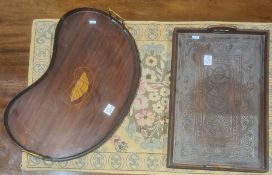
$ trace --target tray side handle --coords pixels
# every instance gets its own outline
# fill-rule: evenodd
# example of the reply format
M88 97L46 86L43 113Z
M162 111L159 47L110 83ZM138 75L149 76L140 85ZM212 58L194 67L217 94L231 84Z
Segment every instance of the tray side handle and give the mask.
M124 29L126 27L124 21L126 20L122 17L116 12L110 8L108 8L108 14L112 17L110 18L114 18L117 19L122 25Z
M235 26L229 26L221 25L218 25L214 26L209 26L207 29L208 32L217 33L228 33L235 32L237 31L237 27Z

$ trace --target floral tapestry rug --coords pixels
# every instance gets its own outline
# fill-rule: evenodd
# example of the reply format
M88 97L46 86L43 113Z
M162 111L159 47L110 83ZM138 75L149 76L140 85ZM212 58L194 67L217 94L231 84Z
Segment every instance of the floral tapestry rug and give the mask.
M114 134L108 141L95 151L84 156L70 161L58 162L45 161L34 157L24 152L22 155L22 169L26 171L35 170L54 170L71 171L92 172L138 174L169 174L173 173L184 174L241 174L241 173L209 171L199 170L179 170L166 168L167 131L168 123L168 112L171 56L172 44L172 32L175 27L192 28L204 28L213 25L225 24L228 25L234 25L241 29L263 29L272 31L272 23L235 23L213 22L170 22L134 21L126 21L126 25L136 41L140 54L142 73L140 81L140 85L135 99L129 113L125 118L122 124ZM56 25L58 20L54 19L38 19L33 21L29 69L29 85L37 80L46 70L49 64L52 51L53 41ZM272 143L270 138L270 174L272 170ZM269 72L272 67L271 63L272 49L270 49ZM272 133L272 121L270 117L270 137ZM269 88L271 89L271 80L269 77ZM268 97L271 98L271 90ZM271 118L271 112L269 109L269 115ZM270 47L272 47L271 39L270 41Z

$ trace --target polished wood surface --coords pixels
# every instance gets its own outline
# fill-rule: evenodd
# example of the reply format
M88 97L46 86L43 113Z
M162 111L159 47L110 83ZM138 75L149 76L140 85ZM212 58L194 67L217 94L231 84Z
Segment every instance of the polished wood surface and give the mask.
M135 41L126 28L116 19L105 12L87 8L80 8L69 12L63 16L57 26L56 30L53 53L50 65L46 73L37 81L21 93L11 100L4 114L4 123L7 131L16 144L22 148L30 152L41 156L41 158L51 160L68 160L85 154L96 148L109 138L120 124L128 112L137 90L140 76L140 62L138 52Z
M268 73L268 51L269 31L241 30L235 28L223 27L215 27L206 29L182 29L176 28L173 35L173 45L171 75L170 112L170 122L168 141L168 166L174 168L182 168L260 172L266 172L268 168Z
M139 0L135 1L119 0L52 0L1 0L0 3L0 71L0 111L2 115L6 105L11 98L27 86L27 76L29 52L29 48L31 36L31 27L33 19L40 18L60 18L63 14L72 9L79 7L92 7L104 10L110 8L119 13L124 18L130 20L153 20L176 21L194 21L198 20L233 21L272 22L272 0L227 0L188 0L184 1L178 0ZM22 174L20 167L21 152L8 138L2 124L0 127L0 174ZM90 173L45 172L23 172L27 175L32 174L74 174L88 174Z

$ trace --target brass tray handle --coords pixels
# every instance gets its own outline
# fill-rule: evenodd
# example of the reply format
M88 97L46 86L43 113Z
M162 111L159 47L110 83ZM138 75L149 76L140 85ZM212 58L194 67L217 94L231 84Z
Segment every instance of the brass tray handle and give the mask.
M124 28L125 26L125 22L124 24L125 19L122 17L116 12L110 8L108 8L108 13L111 17L116 18L119 22L120 20L120 24L121 23Z

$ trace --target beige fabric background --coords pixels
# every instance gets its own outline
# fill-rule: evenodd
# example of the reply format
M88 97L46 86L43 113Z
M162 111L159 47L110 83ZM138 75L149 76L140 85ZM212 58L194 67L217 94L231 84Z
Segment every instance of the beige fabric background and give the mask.
M142 75L139 90L129 113L120 127L110 140L95 151L83 157L69 161L63 162L53 162L41 160L30 155L24 152L22 154L22 169L26 171L37 170L57 170L89 172L119 173L132 174L211 174L249 174L247 173L241 173L195 170L187 170L167 169L165 165L166 161L167 135L168 115L169 87L169 83L171 56L172 34L174 27L195 28L204 28L213 25L234 25L241 29L263 29L272 31L272 23L237 23L215 22L165 22L143 21L126 21L126 24L136 41L140 54L142 70ZM55 28L58 20L54 19L37 19L33 21L31 46L29 64L29 75L28 79L29 85L36 80L45 72L49 64L52 51L53 41ZM270 127L269 131L270 135L270 170L267 174L271 174L272 170L271 158L272 154L271 145L272 122L271 117L271 109L269 109ZM271 78L269 75L269 98L271 99ZM271 56L272 49L270 48L269 73L272 67ZM147 114L147 118L143 118L143 114ZM272 47L271 40L269 46ZM269 100L270 107L271 100Z

